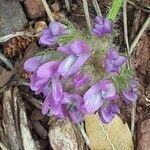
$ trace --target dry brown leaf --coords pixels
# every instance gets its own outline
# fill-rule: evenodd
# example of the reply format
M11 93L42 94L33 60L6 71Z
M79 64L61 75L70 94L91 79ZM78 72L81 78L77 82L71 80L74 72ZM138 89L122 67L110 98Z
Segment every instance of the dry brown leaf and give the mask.
M30 130L28 126L27 115L26 115L24 103L20 94L19 90L16 88L15 87L13 91L11 88L7 89L3 92L3 108L2 125L0 121L0 139L3 139L2 142L8 149L13 150L40 150L39 145L32 137Z
M20 136L19 138L18 133L16 128L16 124L14 116L14 112L12 108L12 104L11 106L13 100L12 97L12 92L10 87L9 89L5 90L3 94L3 118L2 123L4 131L5 137L7 137L7 139L9 147L6 148L9 148L10 146L11 150L19 150L21 149Z
M2 67L0 67L0 87L2 87L9 81L12 76L13 75L11 71L6 71L6 69Z
M53 122L52 123L49 130L49 136L51 147L55 150L78 150L78 146L76 136L72 125L70 121L68 120L55 120L57 121Z
M20 133L23 146L23 149L26 150L39 150L38 145L33 138L30 131L28 124L27 116L26 113L24 103L20 94L19 90L16 88L15 87L14 94L14 102L15 100L18 102L19 108L20 109L19 112L18 116L19 114L20 129Z
M115 117L111 123L107 124L103 124L99 118L100 117L96 114L93 114L86 117L85 122L86 131L89 137L90 142L90 146L91 150L133 150L134 148L131 133L127 124L126 123L124 124L121 119L117 116Z

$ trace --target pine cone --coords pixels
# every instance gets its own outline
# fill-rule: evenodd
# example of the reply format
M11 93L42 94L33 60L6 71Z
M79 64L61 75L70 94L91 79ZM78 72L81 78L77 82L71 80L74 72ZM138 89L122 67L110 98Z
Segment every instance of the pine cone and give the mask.
M17 58L23 54L24 52L28 47L34 39L31 37L21 36L17 36L19 37L15 37L8 41L9 42L5 44L4 47L4 52L8 57L13 58Z

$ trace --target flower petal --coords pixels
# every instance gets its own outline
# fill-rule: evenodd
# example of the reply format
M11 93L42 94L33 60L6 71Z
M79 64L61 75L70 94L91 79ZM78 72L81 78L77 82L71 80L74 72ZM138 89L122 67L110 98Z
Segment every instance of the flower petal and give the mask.
M42 35L51 35L50 29L47 27L48 28L44 28L42 32Z
M37 71L37 76L40 78L46 78L47 79L53 77L56 73L58 69L60 63L57 61L51 61L49 62L48 62L44 64L41 66L40 67Z
M29 72L34 72L35 71L40 67L42 58L41 56L36 56L31 58L30 58L25 61L24 65L24 69Z
M98 112L102 122L105 123L110 123L113 119L115 116L117 112L118 114L120 110L119 109L118 105L116 104L109 104L109 105L103 108L103 107L100 108Z
M57 36L63 34L65 29L68 27L59 22L54 22L56 21L52 22L49 24L49 28L51 32L51 33L53 36Z
M95 19L96 23L100 25L103 25L103 21L104 22L102 17L96 16Z
M63 89L62 85L60 81L61 80L56 77L53 77L52 80L52 95L55 102L56 103L60 102L62 100L63 94Z
M75 88L78 88L84 85L88 82L89 82L90 78L90 76L86 74L77 73L77 75L76 73L73 79L73 84Z
M92 94L90 97L86 98L88 97L84 96L84 104L83 108L85 109L87 113L92 113L99 109L102 105L103 103L103 101L100 93L96 93Z
M54 46L57 42L57 37L53 37L49 35L42 35L39 39L39 44L40 44L44 46Z
M105 29L104 27L105 33L111 33L112 31L112 26L111 22L107 19L105 19L104 21L104 25Z
M109 48L109 50L107 56L107 57L112 59L115 60L119 57L118 52L113 48Z
M84 117L84 115L78 110L79 109L74 107L68 112L70 113L71 121L73 121L73 123L79 123L83 121Z
M74 55L75 54L88 53L90 49L90 48L86 42L82 40L78 40L76 41L71 44L71 49L73 53L74 51Z
M135 91L134 93L133 91L127 90L128 91L123 91L122 93L123 99L127 104L131 102L135 101L139 98L138 97Z
M64 53L69 55L72 54L73 54L71 50L71 44L66 44L68 45L58 47L57 50Z
M72 65L72 67L71 65L67 73L66 77L70 77L69 76L74 74L78 72L82 66L82 64L83 66L85 62L86 62L90 55L87 53L82 53L84 54L80 54L78 58L76 60Z
M87 113L91 113L96 111L98 108L102 106L103 102L99 86L99 83L97 83L94 85L85 93L83 99L84 97L84 107L82 108L86 109Z
M115 100L119 98L119 97L115 88L113 84L114 83L108 83L110 84L105 84L105 88L104 86L105 89L102 88L101 90L102 96L104 99L111 100Z
M67 78L69 76L68 73L70 69L75 62L77 58L75 55L69 55L67 58L62 61L58 69L58 71L63 77Z
M46 115L49 111L49 100L46 98L43 103L42 106L41 110L42 108L42 114Z
M119 67L123 65L127 60L127 58L123 56L119 56L116 60L115 59L114 66Z

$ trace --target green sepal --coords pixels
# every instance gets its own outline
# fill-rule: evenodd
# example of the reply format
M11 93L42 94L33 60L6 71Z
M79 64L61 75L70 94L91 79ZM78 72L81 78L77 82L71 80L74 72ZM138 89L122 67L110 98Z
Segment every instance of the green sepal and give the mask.
M56 60L61 61L65 58L65 57L64 53L51 49L47 49L41 52L39 52L35 55L38 56L48 57L49 60L52 61Z

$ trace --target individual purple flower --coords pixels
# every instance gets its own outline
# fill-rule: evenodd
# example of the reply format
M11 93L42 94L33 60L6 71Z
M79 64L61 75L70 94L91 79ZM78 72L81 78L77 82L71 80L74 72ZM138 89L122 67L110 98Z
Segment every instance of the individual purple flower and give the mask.
M60 80L60 76L57 72L60 62L56 61L50 61L40 66L37 70L31 77L31 86L30 86L32 90L36 92L35 94L38 94L42 92L46 97L49 94L47 93L52 93L53 100L54 100L56 104L60 102L58 101L61 101L63 94L63 90L62 85Z
M59 37L61 36L69 33L69 31L65 25L59 22L51 22L48 27L44 29L41 36L39 40L39 44L43 45L44 46L54 46L57 42Z
M42 105L42 113L45 115L49 113L52 115L55 115L55 117L60 118L64 118L68 116L67 110L65 104L61 103L62 102L56 103L55 102L52 95L52 91L49 91L48 95L47 95L45 100L44 101Z
M133 102L137 100L138 99L137 90L138 92L137 85L138 87L138 82L135 80L133 79L129 81L129 84L127 89L122 92L122 96L124 101L128 104L131 102Z
M103 104L105 100L109 100L110 101L118 99L118 95L116 90L111 80L107 80L103 79L104 80L101 80L95 84L85 93L83 99L84 97L84 108L85 108L87 113L92 113L98 110Z
M62 103L65 104L68 111L68 115L69 119L73 121L74 123L78 123L83 121L84 117L84 109L82 109L83 103L83 98L79 95L75 94L71 94L64 92L64 94L63 98Z
M54 99L53 100L52 92L50 91L43 103L42 106L42 113L45 115L49 113L49 111L51 115L54 115L58 118L66 118L68 115L67 109L66 109L65 105L59 102L60 103L56 103Z
M70 44L64 45L66 46L58 47L59 52L60 51L63 52L68 55L67 58L62 61L59 67L58 71L64 78L68 78L69 76L74 74L78 72L84 63L86 62L90 55L90 48L86 42L81 40L78 40Z
M104 103L103 105L98 111L98 113L102 122L105 123L110 123L112 121L116 114L120 112L119 108L117 104L106 101L105 105Z
M47 57L39 56L34 56L36 57L32 57L26 60L24 64L24 69L28 72L33 72L37 70L40 66L48 60L48 58Z
M107 34L112 32L112 24L108 19L97 16L95 19L95 25L92 31L92 33L96 35L98 37L102 37Z
M117 51L114 50L116 49L110 48L107 55L106 56L105 61L104 59L104 64L105 68L108 73L114 72L115 73L119 73L120 71L121 66L127 61L127 58L118 54Z
M76 88L78 88L86 84L90 81L90 76L88 74L84 74L79 72L75 74L73 78L73 86Z

